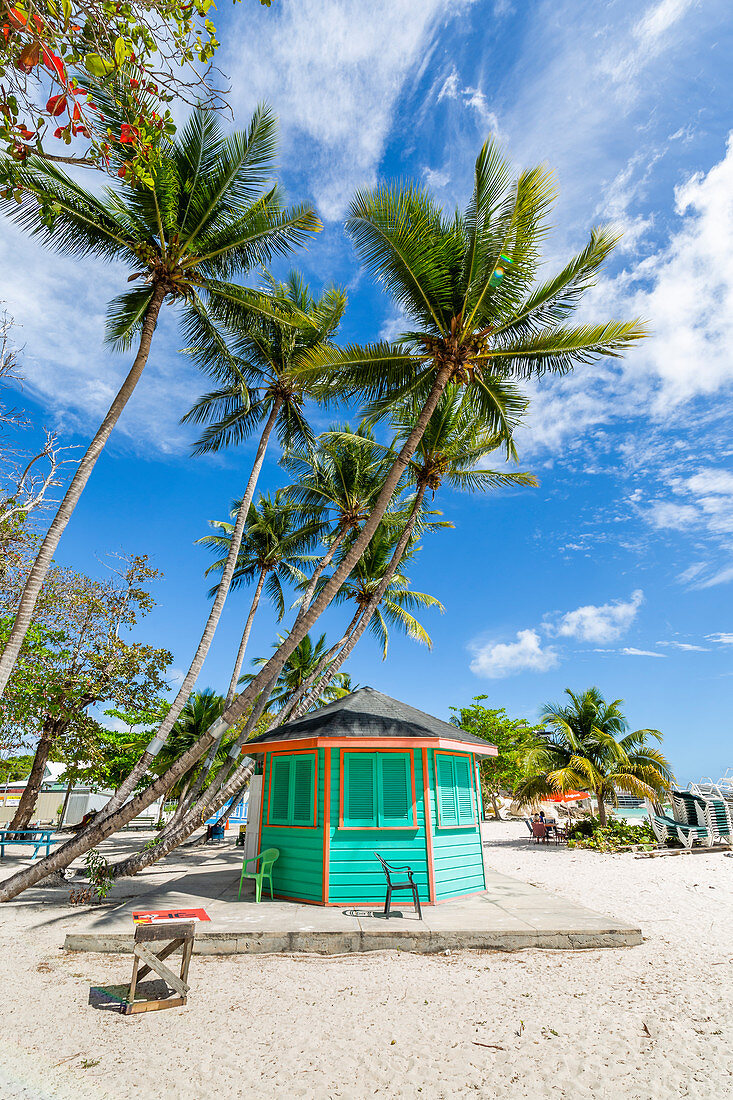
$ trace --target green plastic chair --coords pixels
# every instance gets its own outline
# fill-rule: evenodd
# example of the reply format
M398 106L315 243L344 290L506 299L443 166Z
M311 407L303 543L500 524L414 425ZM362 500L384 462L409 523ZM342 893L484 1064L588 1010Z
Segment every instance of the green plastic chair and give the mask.
M243 860L239 889L238 900L241 900L242 883L245 878L255 880L256 886L256 902L259 903L261 899L262 883L266 877L269 881L271 897L273 899L272 867L280 855L279 849L269 848L254 857ZM248 863L256 863L262 861L260 872L249 872L245 870Z

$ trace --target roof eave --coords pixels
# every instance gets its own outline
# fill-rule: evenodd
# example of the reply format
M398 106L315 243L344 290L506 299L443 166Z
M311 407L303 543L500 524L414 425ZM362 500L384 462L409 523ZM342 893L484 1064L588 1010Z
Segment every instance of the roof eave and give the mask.
M478 756L499 756L497 747L487 742L483 742L479 745L458 739L427 737L423 738L417 737L396 738L384 737L317 737L291 738L261 742L257 742L251 745L245 744L242 751L249 756L256 756L275 751L289 751L294 752L317 748L351 748L355 747L381 749L429 748L445 751L471 753Z

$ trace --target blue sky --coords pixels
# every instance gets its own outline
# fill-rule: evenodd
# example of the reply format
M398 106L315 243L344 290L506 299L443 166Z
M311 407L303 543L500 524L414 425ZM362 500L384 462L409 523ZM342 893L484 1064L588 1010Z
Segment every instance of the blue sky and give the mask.
M410 573L414 586L440 597L446 614L426 613L432 652L393 635L387 662L366 635L348 664L353 677L442 717L480 692L512 714L534 719L542 703L596 683L608 697L622 697L633 727L659 727L679 777L716 776L733 764L730 708L733 643L733 470L729 407L733 372L733 141L731 137L733 17L727 0L589 3L578 0L275 0L268 10L251 1L220 11L221 66L230 75L235 122L243 127L257 100L267 99L281 118L281 176L291 200L315 202L326 229L295 261L315 287L333 279L350 292L343 338L363 340L400 331L400 316L361 271L340 225L353 189L385 177L419 177L449 207L466 200L475 153L492 132L518 168L545 161L555 172L559 194L547 249L548 269L582 245L592 224L612 220L624 233L623 243L583 310L586 317L646 317L654 336L622 362L607 362L531 388L532 408L518 439L521 467L537 473L540 488L476 499L443 492L439 504L456 527L427 541ZM190 458L191 433L177 422L206 384L185 361L172 312L159 327L147 372L89 486L59 549L58 561L99 574L109 553L148 553L165 575L154 591L159 602L139 636L174 650L176 669L186 668L206 614L205 552L193 542L244 488L251 448L215 459ZM127 365L102 347L104 305L125 283L121 270L52 256L5 222L0 239L0 294L18 323L26 382L22 397L37 424L58 428L66 442L84 443L104 411ZM245 591L232 597L200 683L225 688L248 602ZM266 607L253 632L251 655L267 652L276 626ZM274 453L264 469L263 489L283 483ZM325 615L322 627L336 635L344 610Z

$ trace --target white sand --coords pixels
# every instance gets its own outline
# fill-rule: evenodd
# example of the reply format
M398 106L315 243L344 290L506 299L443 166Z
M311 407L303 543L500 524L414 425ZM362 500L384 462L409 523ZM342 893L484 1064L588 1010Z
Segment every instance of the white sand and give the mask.
M153 1100L241 1097L482 1097L610 1100L725 1099L733 1096L733 859L718 853L646 860L526 844L521 823L492 824L486 827L491 866L619 918L641 923L647 942L636 948L579 952L462 953L432 958L387 953L331 959L316 956L194 957L191 973L192 992L188 1007L127 1017L89 1007L89 985L129 981L129 957L62 953L63 933L73 926L73 910L29 904L0 907L0 1098L30 1100L140 1097Z

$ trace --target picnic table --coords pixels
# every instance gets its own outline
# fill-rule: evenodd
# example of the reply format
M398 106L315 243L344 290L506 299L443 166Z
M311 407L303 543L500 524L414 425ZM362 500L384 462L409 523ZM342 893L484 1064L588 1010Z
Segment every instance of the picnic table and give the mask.
M5 845L26 845L34 847L32 860L36 859L41 848L45 847L45 854L49 855L52 844L63 842L64 837L54 838L53 835L56 830L52 828L31 828L22 830L0 829L0 858L5 858Z

